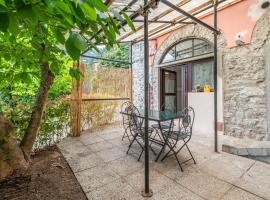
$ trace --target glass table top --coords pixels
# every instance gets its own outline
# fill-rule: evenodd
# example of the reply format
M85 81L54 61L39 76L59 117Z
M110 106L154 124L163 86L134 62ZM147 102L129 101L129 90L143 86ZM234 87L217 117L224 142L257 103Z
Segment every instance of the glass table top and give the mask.
M182 112L175 112L166 110L166 111L149 110L148 114L149 118L149 120L163 122L163 121L167 121L179 118L183 116ZM139 110L139 114L138 117L144 118L145 116L145 114L144 110ZM123 114L128 114L125 112L120 112Z

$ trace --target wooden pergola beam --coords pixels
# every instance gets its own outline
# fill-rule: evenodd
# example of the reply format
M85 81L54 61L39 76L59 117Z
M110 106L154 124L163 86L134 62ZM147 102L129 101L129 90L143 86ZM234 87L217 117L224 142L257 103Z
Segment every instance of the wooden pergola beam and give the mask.
M166 34L174 31L186 25L177 25L172 28L165 28L167 29L166 31L159 34L158 33L152 34L153 35L149 37L150 39L155 38L157 38ZM218 7L218 10L216 11L219 11L231 6L240 2L245 1L243 0L235 0L235 1L228 3L222 6ZM210 11L206 13L199 17L201 19L210 15L213 14L213 11ZM159 35L156 35L157 34Z
M160 19L165 16L174 11L174 10L170 8L166 10L159 15L155 17L152 19L150 20L152 21L156 21ZM133 34L134 32L131 31L126 34L122 36L117 40L120 41L121 41ZM192 0L184 0L179 3L175 5L178 7L182 6L184 5L191 1ZM142 25L138 27L135 29L138 31L144 28L144 25Z
M202 9L207 6L211 5L213 1L211 0L208 1L194 8L189 11L188 12L192 14L193 14L198 11ZM161 25L149 31L149 37L151 37L153 33L154 33L162 29L166 29L172 26L170 25L165 24ZM185 16L183 15L179 15L181 16L176 17L171 20L172 22L176 22L177 21L185 18ZM138 37L133 40L135 41L139 41L143 39L143 35L142 35L138 36ZM178 26L178 28L180 27L182 26Z
M109 6L107 7L111 6L114 0L106 0L105 3L105 5Z

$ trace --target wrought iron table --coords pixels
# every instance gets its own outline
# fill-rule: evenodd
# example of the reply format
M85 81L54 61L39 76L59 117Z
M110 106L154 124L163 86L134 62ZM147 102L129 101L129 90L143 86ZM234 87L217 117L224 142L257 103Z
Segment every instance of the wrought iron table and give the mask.
M166 138L164 136L163 131L165 131L161 128L161 124L164 122L169 122L169 129L170 131L173 127L173 123L174 119L178 119L184 116L182 112L175 112L167 110L165 111L149 110L148 115L149 121L154 121L158 123L159 128L161 136L160 138L161 140L151 137L149 137L149 141L152 143L154 143L161 146L161 149L158 154L155 160L156 161L158 161L159 158L163 151L164 151L167 144ZM144 113L145 113L144 110L139 110L139 114L137 117L144 119L145 118ZM127 115L131 115L126 112L119 112L122 114Z

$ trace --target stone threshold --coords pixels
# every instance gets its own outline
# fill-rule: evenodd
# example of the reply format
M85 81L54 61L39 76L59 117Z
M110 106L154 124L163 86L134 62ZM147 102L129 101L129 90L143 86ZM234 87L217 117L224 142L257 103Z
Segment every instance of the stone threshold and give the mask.
M240 156L270 156L270 141L258 141L245 138L237 138L230 136L223 135L219 135L221 140L222 150L224 152Z

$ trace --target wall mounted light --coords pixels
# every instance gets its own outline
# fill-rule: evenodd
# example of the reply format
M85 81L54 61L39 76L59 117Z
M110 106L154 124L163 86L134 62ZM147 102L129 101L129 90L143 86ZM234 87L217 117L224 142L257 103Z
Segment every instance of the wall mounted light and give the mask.
M268 8L270 4L270 2L269 1L265 1L261 4L261 8L264 9Z
M246 44L245 43L243 40L243 36L245 35L245 32L240 32L242 33L238 33L236 36L235 44L238 46L242 46Z

